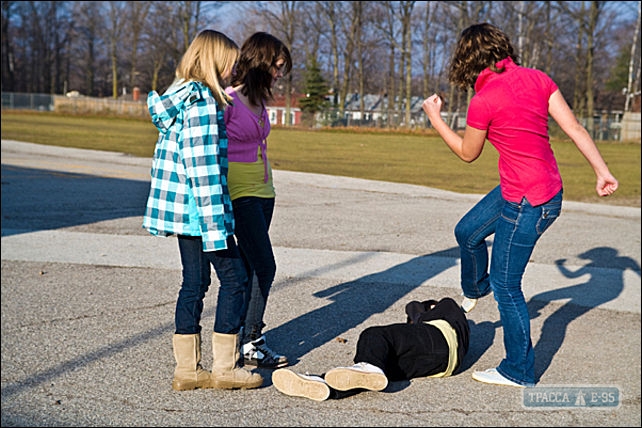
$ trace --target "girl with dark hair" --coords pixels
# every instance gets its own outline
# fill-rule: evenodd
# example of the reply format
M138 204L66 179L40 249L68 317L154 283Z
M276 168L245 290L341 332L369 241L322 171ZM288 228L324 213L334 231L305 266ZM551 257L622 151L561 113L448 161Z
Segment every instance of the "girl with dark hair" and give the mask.
M292 64L289 49L277 38L265 32L257 32L248 38L241 47L241 54L232 79L232 85L225 90L233 100L224 112L229 142L228 150L229 164L228 181L235 219L235 233L252 290L245 296L246 310L241 346L245 364L265 368L275 368L289 365L287 358L268 348L263 330L265 326L264 317L268 297L276 272L276 265L269 233L275 202L275 191L273 183L271 166L267 155L267 138L270 132L270 120L264 104L273 97L272 89L276 82L291 70Z

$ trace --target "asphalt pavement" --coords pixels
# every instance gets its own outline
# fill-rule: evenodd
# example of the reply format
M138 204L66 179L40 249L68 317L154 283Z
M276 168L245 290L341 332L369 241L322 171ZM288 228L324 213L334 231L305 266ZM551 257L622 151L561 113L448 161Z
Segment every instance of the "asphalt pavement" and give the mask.
M471 379L471 372L497 366L504 354L501 323L493 297L483 298L469 316L472 343L461 370L450 378L393 382L382 392L363 392L348 398L319 402L283 395L272 386L270 370L259 370L266 380L263 387L252 390L203 390L176 392L171 389L174 364L171 344L174 308L181 277L176 239L152 237L140 226L148 190L151 160L114 153L56 147L2 140L1 336L2 426L470 426L640 426L640 355L641 345L640 306L640 208L564 201L562 217L543 235L526 270L523 286L529 307L536 358L537 387L524 389L482 384ZM277 274L266 313L268 345L289 357L294 371L319 374L333 367L351 364L359 332L369 326L405 321L404 307L408 301L447 297L459 299L459 252L452 232L456 222L482 195L465 195L420 186L274 170L277 201L271 233L277 261ZM215 279L206 299L202 325L205 333L212 330L217 290ZM211 368L211 335L203 334L203 366Z

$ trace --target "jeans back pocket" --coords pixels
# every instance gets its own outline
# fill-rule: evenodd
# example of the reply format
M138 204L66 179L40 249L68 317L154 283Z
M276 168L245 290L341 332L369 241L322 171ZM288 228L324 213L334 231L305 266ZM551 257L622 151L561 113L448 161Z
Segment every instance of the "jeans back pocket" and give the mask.
M544 233L555 221L559 217L561 213L561 199L560 201L550 202L545 204L541 206L541 214L536 226L537 233L540 235Z

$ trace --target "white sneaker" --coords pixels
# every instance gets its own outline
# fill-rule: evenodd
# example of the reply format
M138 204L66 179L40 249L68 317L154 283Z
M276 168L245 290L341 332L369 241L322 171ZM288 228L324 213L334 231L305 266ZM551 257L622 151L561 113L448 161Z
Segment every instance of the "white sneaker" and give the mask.
M497 371L495 367L484 371L473 371L472 378L480 382L491 384L510 386L525 388L525 386L512 381L506 378Z
M461 307L464 312L467 313L471 312L475 307L477 303L478 299L476 299L468 298L464 296L463 301L462 299Z
M308 398L317 401L324 401L330 396L330 389L322 377L316 376L299 374L287 369L276 369L272 375L272 381L275 388L282 393L291 396Z
M388 384L388 380L384 373L380 368L368 363L361 362L349 367L339 367L332 369L325 374L325 380L330 387L341 391L345 391L353 389L365 389L373 391L380 391L386 388Z

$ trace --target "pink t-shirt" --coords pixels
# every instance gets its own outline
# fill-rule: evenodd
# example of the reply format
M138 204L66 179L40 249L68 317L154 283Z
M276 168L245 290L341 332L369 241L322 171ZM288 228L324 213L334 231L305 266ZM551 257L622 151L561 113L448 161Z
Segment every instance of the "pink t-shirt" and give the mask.
M498 166L502 196L508 201L519 203L525 196L531 205L536 206L548 201L562 189L562 181L554 154L550 144L548 130L548 116L549 98L558 88L551 78L541 71L516 65L510 57L497 63L498 68L505 67L504 73L497 73L487 69L481 72L475 84L476 94L472 97L467 114L467 125L474 128L487 131L487 138L499 153Z

